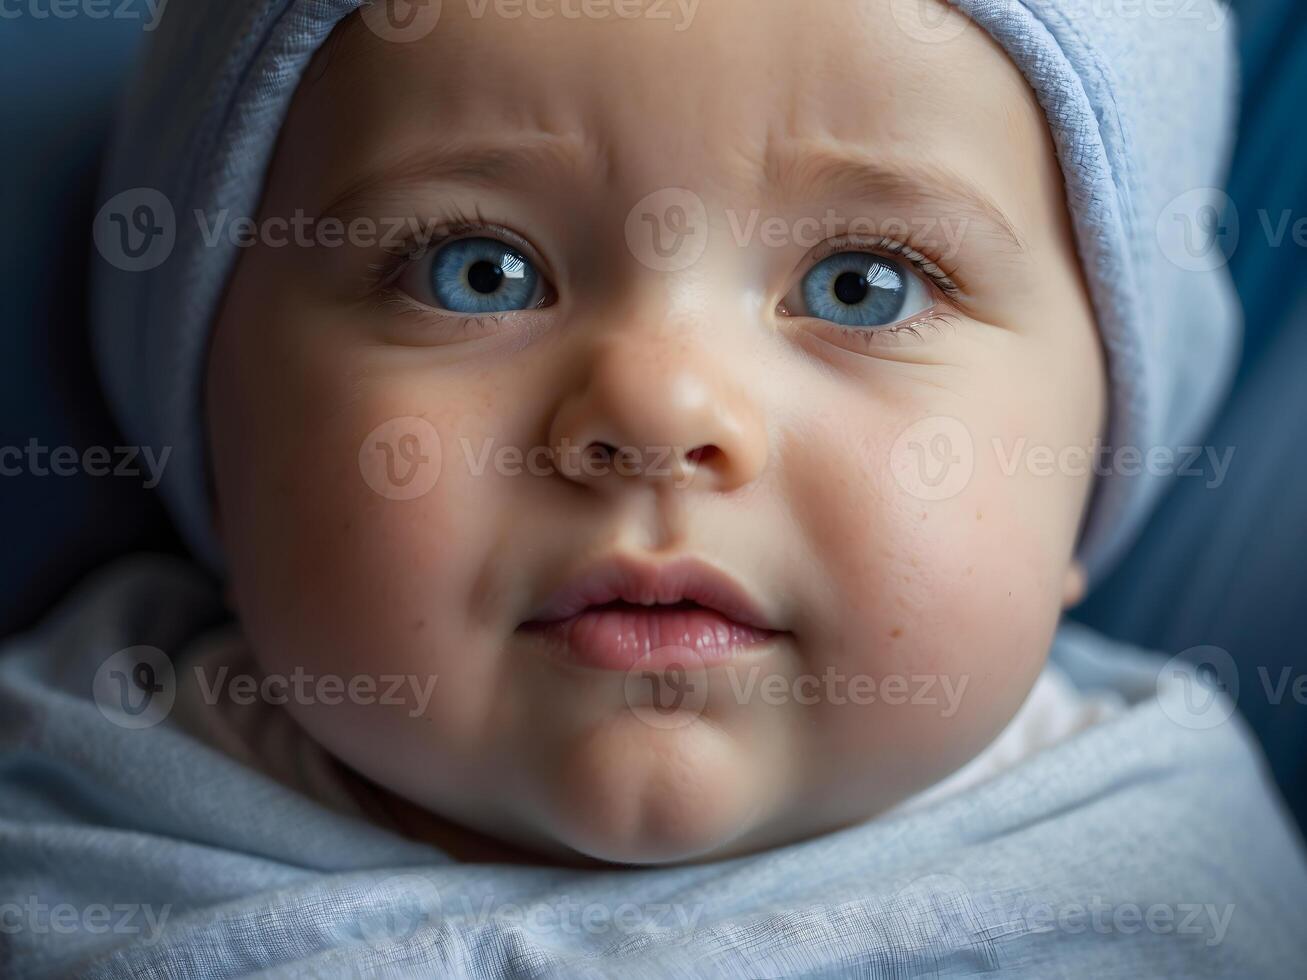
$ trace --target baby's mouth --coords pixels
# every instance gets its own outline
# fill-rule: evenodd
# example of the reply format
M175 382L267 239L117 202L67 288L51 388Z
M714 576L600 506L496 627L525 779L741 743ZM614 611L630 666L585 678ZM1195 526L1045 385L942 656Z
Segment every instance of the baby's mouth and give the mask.
M544 638L559 653L580 664L593 668L626 671L640 664L655 666L692 656L706 664L723 661L774 639L779 632L742 588L722 572L697 561L687 560L661 565L647 565L626 558L600 563L570 581L519 627L519 631Z

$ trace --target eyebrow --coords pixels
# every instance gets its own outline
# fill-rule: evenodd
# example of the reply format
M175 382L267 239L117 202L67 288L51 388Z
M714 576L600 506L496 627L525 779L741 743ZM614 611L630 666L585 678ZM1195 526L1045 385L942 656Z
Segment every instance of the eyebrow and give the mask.
M942 214L978 224L1014 253L1027 251L1016 227L999 206L973 182L949 168L919 159L884 159L850 143L794 143L780 148L768 147L763 164L764 182L789 200L822 201L838 198L868 200L910 211L921 209L936 221ZM439 183L455 183L469 186L500 187L523 183L530 179L562 182L565 178L604 181L612 167L596 143L575 136L541 133L506 140L478 142L464 141L422 146L397 157L355 179L331 200L321 213L342 218L368 213L370 204L385 195Z
M804 201L844 198L873 200L910 211L920 208L936 219L942 214L964 220L977 221L1014 252L1025 253L1025 245L1015 226L999 206L973 182L949 168L920 159L884 159L848 143L795 144L779 149L768 148L764 166L766 184L780 191L786 199Z
M440 183L455 183L469 186L500 187L523 183L530 178L550 180L582 175L589 179L603 179L607 171L606 162L596 145L574 137L551 134L539 134L507 140L478 142L462 141L423 146L395 158L353 180L323 209L323 213L348 218L355 212L366 212L368 203L379 196Z

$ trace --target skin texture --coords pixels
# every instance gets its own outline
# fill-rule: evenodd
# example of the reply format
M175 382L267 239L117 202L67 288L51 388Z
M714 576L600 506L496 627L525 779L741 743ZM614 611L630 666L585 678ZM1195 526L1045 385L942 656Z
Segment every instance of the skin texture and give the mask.
M473 18L467 5L446 3L437 29L413 43L387 42L352 18L319 54L294 99L267 183L261 215L439 219L453 206L516 232L553 289L546 307L468 321L373 287L385 247L255 246L244 250L215 330L205 394L219 530L229 562L231 598L265 671L437 677L429 705L288 704L303 727L350 768L426 819L424 833L440 841L460 827L556 861L668 862L714 858L798 840L871 817L958 768L993 739L1021 705L1043 665L1062 606L1082 589L1073 551L1091 477L1003 469L1018 447L1089 447L1104 425L1104 368L1046 123L1025 82L999 48L974 25L947 39L913 37L887 3L843 0L806 4L713 0L680 32L661 19ZM735 667L709 669L703 709L665 728L632 708L625 675L567 665L518 628L553 590L593 559L698 557L733 576L782 632ZM819 254L821 236L740 242L748 219L822 217L830 210L904 235L951 273L961 290L951 298L934 285L917 329L878 337L791 312L787 299ZM475 472L463 447L556 447L563 443L674 449L675 473ZM359 454L378 425L410 416L431 423L442 449L438 480L416 499L393 499L373 489ZM706 248L687 268L660 270L626 234L627 217L645 196L668 187L693 191L707 213ZM957 419L974 446L971 477L945 500L912 490L901 438L916 422ZM908 704L739 695L752 676L903 678ZM524 173L483 166L438 179L422 154L488 143L538 150ZM821 185L820 157L874 163L878 177ZM964 184L990 199L1018 241L962 201ZM905 192L921 171L947 177L929 196ZM927 703L911 703L924 675L935 679ZM963 692L949 714L942 684Z

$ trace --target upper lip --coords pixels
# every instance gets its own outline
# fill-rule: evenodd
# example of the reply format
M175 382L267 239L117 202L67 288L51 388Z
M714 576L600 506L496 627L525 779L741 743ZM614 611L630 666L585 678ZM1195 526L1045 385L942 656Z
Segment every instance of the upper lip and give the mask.
M715 611L743 625L773 631L778 629L747 591L728 574L700 560L686 558L655 564L624 556L618 556L595 563L571 578L537 609L528 622L543 623L566 620L588 608L616 601L651 606L689 601Z

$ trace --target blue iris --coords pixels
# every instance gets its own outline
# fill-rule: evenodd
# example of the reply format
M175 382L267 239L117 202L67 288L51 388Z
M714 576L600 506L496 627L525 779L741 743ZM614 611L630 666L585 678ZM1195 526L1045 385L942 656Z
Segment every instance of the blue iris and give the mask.
M896 262L874 254L861 252L842 252L831 256L814 266L805 277L802 284L802 295L808 315L851 327L870 327L891 325L902 319L913 281L908 273Z
M528 260L503 242L487 238L458 239L439 249L433 258L430 274L432 293L441 307L451 312L474 315L525 309L537 302L540 277Z

